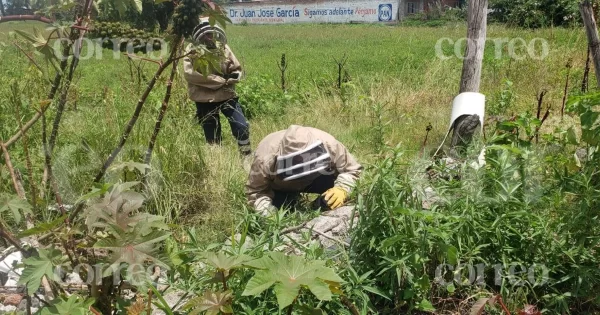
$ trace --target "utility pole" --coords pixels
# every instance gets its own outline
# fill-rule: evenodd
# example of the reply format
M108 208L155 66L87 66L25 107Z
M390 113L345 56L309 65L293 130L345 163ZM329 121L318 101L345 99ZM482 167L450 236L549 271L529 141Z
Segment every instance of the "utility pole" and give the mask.
M595 72L597 80L597 86L600 87L600 40L596 22L592 5L589 0L583 0L579 5L580 11L585 27L589 46L594 64Z
M460 86L460 93L471 92L479 93L481 80L482 66L486 39L488 6L488 0L473 0L468 2L468 21L467 44L466 52L464 61ZM470 142L475 131L481 124L479 115L462 115L457 118L452 125L453 133L451 144L451 150L459 154Z

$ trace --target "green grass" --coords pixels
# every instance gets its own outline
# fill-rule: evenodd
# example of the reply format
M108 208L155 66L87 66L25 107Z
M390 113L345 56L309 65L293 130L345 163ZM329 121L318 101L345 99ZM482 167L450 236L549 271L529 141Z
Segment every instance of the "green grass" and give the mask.
M501 137L492 137L493 121L487 122L487 144L498 144L489 148L486 167L476 170L465 164L460 171L461 180L428 180L425 169L430 163L429 153L439 145L448 127L452 100L458 93L463 61L457 58L442 60L436 56L435 44L442 38L457 40L467 34L465 24L447 23L440 27L345 25L228 26L229 42L248 75L239 87L242 101L254 115L250 122L253 147L268 134L296 123L323 129L341 140L367 169L357 191L360 217L351 249L336 259L335 266L350 283L344 288L351 300L364 306L370 302L382 314L395 314L407 308L426 309L428 299L441 309L464 313L482 291L476 287L441 287L433 282L433 271L443 262L500 263L505 267L512 262L546 264L554 281L543 287L486 286L483 290L502 294L511 309L518 309L529 302L543 306L549 314L570 312L580 314L597 309L597 257L598 231L590 218L596 216L598 193L597 156L578 167L574 160L574 144L572 134L569 141L541 138L545 144L531 145L509 131ZM264 220L245 211L244 185L247 177L228 125L223 118L224 146L207 147L201 128L194 120L195 106L187 97L186 85L180 72L175 81L171 104L155 149L145 210L165 216L176 234L169 242L192 243L191 256L211 242L222 243L225 237L241 231L262 242L251 250L259 254L280 244L280 228L293 225L315 213L305 212ZM83 60L75 75L53 158L54 175L64 202L73 203L88 190L99 167L115 146L147 82L157 67L154 63L111 58L112 52L103 51L105 58ZM570 94L580 91L587 48L584 30L559 28L529 31L490 24L488 35L491 40L485 53L481 90L487 97L488 115L506 117L535 111L539 92L546 90L545 104L553 110L541 133L577 124L578 116L559 117L567 72L570 76ZM1 23L0 41L4 42L0 72L0 141L4 141L18 130L15 97L23 123L31 117L50 89L42 74L12 44L7 33L16 28L30 31L34 23ZM164 74L147 102L128 142L116 162L142 161L166 87ZM514 60L504 52L501 59L494 58L494 38L545 39L550 52L545 60ZM39 123L28 133L29 150L33 159L34 185L42 180L41 127ZM14 165L23 174L28 174L24 149L20 142L9 149ZM442 201L429 211L422 211L421 197L426 187L435 189ZM336 62L345 55L351 80L338 91ZM289 65L287 94L280 91L278 63L284 52ZM273 299L267 295L257 299L235 301L265 310L277 308ZM2 164L0 168L0 192L14 192L10 177ZM110 171L104 181L133 180L121 171ZM327 254L313 246L306 251L309 258L324 258ZM432 127L423 159L418 156L430 122ZM388 299L365 295L374 288L393 298ZM521 124L521 132L534 124L523 117L512 124ZM56 212L40 211L44 221L58 217ZM457 175L457 171L438 166L442 175ZM202 277L195 274L182 282L197 284ZM334 301L325 305L339 311L343 306ZM597 99L591 98L578 107L596 105ZM34 57L38 66L47 67L40 56ZM26 189L33 186L28 177L23 176ZM56 112L52 108L47 121L50 125ZM241 292L244 282L239 281L236 292ZM388 147L398 147L395 152L383 151ZM138 82L137 66L143 78ZM587 111L587 120L596 117ZM369 279L357 280L359 274Z
M458 92L462 63L460 59L441 60L436 57L435 45L438 39L446 37L456 40L466 35L466 25L451 23L439 28L366 25L315 25L227 26L229 45L245 68L247 79L241 85L252 84L262 78L269 79L258 85L265 98L279 90L279 70L277 64L285 52L289 65L287 79L294 102L275 98L272 105L285 107L282 115L254 117L251 121L251 139L254 147L266 135L294 124L313 126L329 132L346 144L362 163L369 164L380 159L372 143L379 141L391 146L401 145L410 155L417 154L425 136L427 123L433 125L427 150L435 149L447 131L452 101ZM155 180L156 211L169 215L176 222L200 226L207 240L222 236L234 222L233 213L244 204L243 186L246 179L228 125L224 122L224 147L211 149L205 145L202 130L193 120L195 107L187 98L185 84L180 76L175 83L171 105L157 144L153 161ZM123 55L119 61L111 58L85 60L81 62L62 124L54 161L60 188L67 202L72 202L85 191L102 161L114 147L143 89L130 74L130 66ZM583 29L551 29L528 31L490 24L488 38L543 38L549 42L550 54L545 60L512 60L506 55L500 60L493 59L494 47L488 44L483 70L481 90L488 97L488 107L496 103L506 80L512 81L515 100L510 107L501 109L507 115L535 109L535 96L543 89L549 90L546 100L555 111L561 106L567 60L572 59L572 90L580 86L585 60L586 43ZM44 98L50 86L41 80L26 58L9 45L2 54L0 73L5 83L0 86L0 136L5 139L17 130L12 105L8 103L9 81L14 78L19 84L25 101L22 112L24 122L33 114L32 106ZM120 159L124 161L139 158L146 148L164 91L164 84L159 84L150 97ZM337 68L333 58L339 59L347 55L347 69L352 79L341 94L336 88ZM1 23L0 40L9 44L6 34L16 28L28 30L39 23ZM147 79L156 67L153 63L141 63ZM36 142L36 165L42 165L40 143ZM15 163L24 170L24 158L16 152ZM31 137L39 138L40 124L31 130ZM379 137L372 131L379 123L383 123ZM92 150L86 152L84 141ZM6 181L2 187L10 187Z

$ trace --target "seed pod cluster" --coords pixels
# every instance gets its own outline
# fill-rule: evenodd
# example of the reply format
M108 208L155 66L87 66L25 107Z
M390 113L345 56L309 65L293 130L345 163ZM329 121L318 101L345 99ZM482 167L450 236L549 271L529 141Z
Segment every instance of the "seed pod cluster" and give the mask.
M199 23L199 17L203 10L203 5L201 1L197 0L182 0L179 4L175 9L173 16L173 30L174 34L179 35L186 37L192 35L193 30Z
M133 52L147 52L148 42L151 45L153 50L161 50L161 41L157 39L154 34L134 28L125 23L115 22L95 22L90 32L90 36L97 38L110 39L118 40L117 41L120 51L126 51L130 46ZM109 40L104 40L101 45L105 48L113 48L114 42Z

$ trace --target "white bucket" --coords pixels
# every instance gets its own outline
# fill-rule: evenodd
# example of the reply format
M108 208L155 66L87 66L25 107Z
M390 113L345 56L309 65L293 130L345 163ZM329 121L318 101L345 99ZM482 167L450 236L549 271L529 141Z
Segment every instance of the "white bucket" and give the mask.
M472 92L465 92L460 94L455 98L453 102L453 106L451 115L450 128L451 128L458 117L465 115L478 115L480 120L480 127L483 132L484 119L485 111L485 95L480 93Z

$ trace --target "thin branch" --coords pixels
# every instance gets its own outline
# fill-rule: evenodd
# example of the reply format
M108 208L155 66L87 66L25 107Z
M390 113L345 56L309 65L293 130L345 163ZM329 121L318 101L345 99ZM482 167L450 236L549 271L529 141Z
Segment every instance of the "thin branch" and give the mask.
M331 240L339 243L345 246L346 247L350 247L350 244L346 242L329 236L324 233L314 229L311 230L311 231L321 236Z
M173 59L173 61L177 61L186 57L193 55L195 52L192 51Z
M63 59L61 62L60 69L61 71L57 72L53 81L51 90L48 95L47 100L53 100L55 96L63 77L63 73L66 68L68 64L68 59L67 57L70 49L70 45L66 45L63 51ZM26 132L38 121L50 106L49 105L42 106L41 110L36 113L30 120L30 121L23 126L23 130L21 130L16 134L9 139L5 144L7 148L19 140L23 135Z
M38 203L36 202L37 196L37 190L34 179L33 168L29 151L27 135L23 133L22 141L23 145L23 150L25 155L26 161L26 166L28 171L29 179L31 187L31 199L33 207L36 208ZM22 105L19 93L19 88L16 82L12 87L12 102L15 107L15 113L17 121L19 126L19 130L23 131L23 126L21 121L20 106Z
M148 298L146 314L151 314L152 312L152 303L153 293L151 289L148 289Z
M420 153L422 158L424 155L424 151L427 144L428 138L428 136L430 132L433 128L432 124L430 122L426 128L426 133L422 146L421 151Z
M37 21L45 23L50 24L54 23L54 21L48 18L42 16L36 15L13 15L9 16L0 16L0 23L18 21Z
M572 66L571 60L570 59L566 66L567 68L566 82L565 84L563 97L562 101L561 114L561 120L564 116L564 112L567 100L568 95L569 83L570 77L570 73Z
M4 155L5 161L5 163L8 169L16 192L20 199L26 199L26 197L19 180L13 167L9 153L4 143L0 142L0 147L2 150Z
M73 57L63 90L61 94L57 108L57 114L56 114L49 142L49 149L52 154L58 135L58 131L67 100L69 90L71 86L74 73L79 63L82 44L82 40L86 32L87 22L86 22L83 30L78 34L72 31L71 34L70 42L75 41ZM83 10L82 15L87 17L87 21L89 18L92 2L91 0L86 0ZM77 26L81 27L85 20L81 17L76 19L76 24L71 27ZM70 48L71 44L66 46ZM63 54L63 57L68 54Z
M38 70L43 71L43 70L37 63L30 54L28 54L16 41L12 43L27 57Z
M21 184L12 165L8 151L5 145L0 141L0 146L4 152L5 162L8 168L12 178L15 189L20 199L27 200ZM54 293L46 276L42 277L42 284L46 293L51 299L54 297ZM1 229L0 234L8 240L15 245L19 242L9 237L10 235L5 232L4 229ZM33 219L31 215L27 215L27 228L30 229L34 227ZM31 239L31 245L35 248L40 248L37 238L33 237Z
M58 132L64 111L67 100L68 94L73 76L76 66L76 59L78 61L77 52L71 63L69 71L58 102L56 115L54 119L53 126L50 137L49 142L49 149L52 153L56 143L58 135Z
M162 66L162 62L160 61L150 59L142 57L129 53L124 53L124 55L125 55L132 59L136 59L153 63L155 63L160 66Z
M341 297L341 302L346 306L353 315L358 315L360 314L358 310L354 304L347 298L344 296Z
M149 165L152 157L152 155L158 135L161 129L161 125L167 110L171 96L172 90L173 81L177 72L178 60L176 60L173 64L171 72L169 79L167 83L166 91L158 117L156 121L154 131L151 137L145 157L144 163Z
M66 211L63 204L62 199L59 193L57 185L53 176L53 174L50 150L48 146L47 137L46 116L45 118L45 114L42 119L42 143L44 154L45 167L46 171L47 177L50 181L58 206L63 216L66 214ZM69 218L66 218L65 222L67 226L70 226L70 222Z
M132 116L127 124L118 144L111 153L94 179L94 183L100 182L110 166L119 154L126 143L135 125L143 107L150 93L153 89L156 83L166 68L168 68L172 62L174 62L178 47L174 47L169 58L165 63L161 65L150 82L149 82L145 91L139 100ZM70 218L74 219L83 208L84 203L80 203L72 212ZM179 39L174 42L179 42Z
M34 296L43 304L48 307L51 306L50 303L40 298L37 293L34 293Z
M288 228L285 229L280 232L281 235L286 234L293 232L294 232L298 231L302 229L306 226L307 222L300 224L300 225Z
M130 119L121 137L121 139L117 146L113 151L105 162L103 166L96 176L93 182L98 183L102 178L110 166L114 161L120 152L127 141L130 134L133 128L146 101L148 96L156 83L156 82L161 75L165 68L169 66L172 60L170 60L161 66L158 70L146 89L146 90L138 102L132 117Z
M0 223L0 237L4 239L25 255L28 251L22 247L20 241L15 237L3 226L1 222Z
M89 28L76 25L72 25L71 28L82 30L87 31L89 31Z

